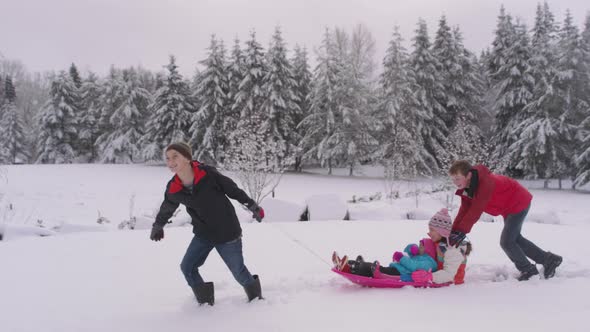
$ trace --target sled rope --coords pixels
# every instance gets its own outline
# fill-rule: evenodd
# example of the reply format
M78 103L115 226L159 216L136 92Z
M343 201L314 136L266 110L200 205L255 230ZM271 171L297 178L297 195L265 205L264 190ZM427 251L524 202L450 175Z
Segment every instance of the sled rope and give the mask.
M330 262L329 262L322 257L313 250L306 245L301 241L291 235L276 224L271 222L272 223L268 223L280 231L279 232L296 244L310 253L310 254L318 259L327 265L331 267L334 265ZM249 209L244 206L242 206L243 209L249 212L250 212Z
M310 254L329 266L332 267L333 264L324 259L323 257L318 254L304 243L287 232L277 225L273 223L269 223L278 229L282 234L300 247L304 249L310 253Z

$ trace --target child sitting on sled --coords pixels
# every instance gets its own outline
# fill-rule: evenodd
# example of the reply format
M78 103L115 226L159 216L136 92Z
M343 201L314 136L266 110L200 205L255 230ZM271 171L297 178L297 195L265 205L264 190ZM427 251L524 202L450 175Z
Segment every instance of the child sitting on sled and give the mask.
M416 264L405 266L400 263L403 258L405 262L410 262L411 257L400 257L399 253L396 258L400 258L400 262L393 262L388 266L380 266L379 262L370 263L363 260L362 256L358 256L356 260L348 260L346 256L339 258L335 251L332 258L336 268L341 271L353 274L376 278L386 278L390 276L400 276L401 281L408 281L425 282L430 281L439 284L451 282L458 284L464 283L466 259L472 249L471 244L465 240L455 246L449 246L448 243L452 222L447 209L441 209L429 220L429 238L421 239L418 253L422 253L422 255L414 255L414 261L419 256L419 260L427 261L426 255L435 260L437 265L433 268L427 268L426 264ZM412 266L416 269L406 269Z

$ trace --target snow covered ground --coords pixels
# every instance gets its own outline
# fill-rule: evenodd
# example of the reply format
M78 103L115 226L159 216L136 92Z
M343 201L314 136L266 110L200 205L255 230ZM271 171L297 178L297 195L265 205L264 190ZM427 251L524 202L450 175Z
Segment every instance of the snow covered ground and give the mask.
M286 174L277 190L275 199L263 202L269 218L262 223L251 222L246 212L237 209L243 222L245 260L250 270L260 276L266 300L247 304L242 290L215 252L201 270L206 279L215 282L216 302L215 307L198 307L181 274L179 264L192 234L190 227L182 226L187 217L184 211L178 213L173 227L167 227L164 242L149 242L148 228L163 196L164 185L171 175L165 167L134 165L22 165L6 167L7 180L0 183L0 225L6 236L0 243L0 331L381 331L402 330L473 331L587 331L586 318L590 312L590 247L587 243L590 232L590 194L577 192L533 189L534 200L529 219L522 233L544 248L563 255L564 261L555 278L548 280L537 279L520 283L515 280L516 271L498 245L502 221L478 222L470 236L475 248L468 265L466 284L439 289L367 289L352 284L331 272L329 258L333 249L352 255L361 253L368 259L389 260L393 252L425 236L427 219L452 196L450 190L428 194L442 182L399 183L400 199L346 204L352 221L294 222L310 197L332 195L346 202L354 196L368 196L384 190L384 182L374 170L367 170L364 177L326 176L319 174ZM117 225L133 215L138 219L137 230L117 230ZM111 223L97 225L98 212ZM422 189L417 197L406 193ZM532 188L539 188L538 183L526 183Z

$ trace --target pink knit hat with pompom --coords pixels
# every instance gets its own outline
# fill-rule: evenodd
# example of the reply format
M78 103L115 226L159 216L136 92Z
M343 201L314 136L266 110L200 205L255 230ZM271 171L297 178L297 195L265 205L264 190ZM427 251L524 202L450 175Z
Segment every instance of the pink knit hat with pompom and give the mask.
M439 233L442 237L448 238L450 234L452 226L452 221L447 209L443 208L437 212L434 216L432 216L429 222L429 227L431 227Z

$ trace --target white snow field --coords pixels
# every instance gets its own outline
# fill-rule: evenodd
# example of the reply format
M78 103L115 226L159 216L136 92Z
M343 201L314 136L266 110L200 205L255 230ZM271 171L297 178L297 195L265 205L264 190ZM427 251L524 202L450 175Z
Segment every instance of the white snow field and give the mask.
M475 248L468 262L465 285L436 289L374 289L357 286L331 272L329 260L332 251L388 262L393 252L425 236L428 217L444 205L452 190L406 197L406 193L417 188L430 192L441 181L425 180L418 184L399 183L400 199L346 204L352 221L332 220L296 222L309 197L316 195L336 195L346 202L355 196L369 196L384 189L384 181L375 175L354 177L314 174L285 174L274 199L263 202L268 218L261 223L251 222L247 212L237 209L242 220L245 260L250 271L260 275L265 300L247 304L243 290L214 251L200 271L206 280L215 282L216 304L212 307L198 306L180 271L179 263L192 236L185 211L180 212L166 230L165 240L156 243L149 240L149 226L162 198L165 185L171 174L165 167L133 165L21 165L5 167L7 177L0 183L0 227L6 236L0 243L0 331L110 331L402 331L587 331L590 311L590 194L581 192L532 189L534 197L529 220L524 224L523 234L543 248L564 256L564 261L552 280L538 278L525 282L515 281L517 272L498 244L503 221L498 217L493 223L480 221L469 236ZM131 214L139 219L135 230L118 230L116 226ZM111 224L96 223L99 211ZM538 188L538 183L527 182L527 186ZM407 220L408 213L418 219Z

